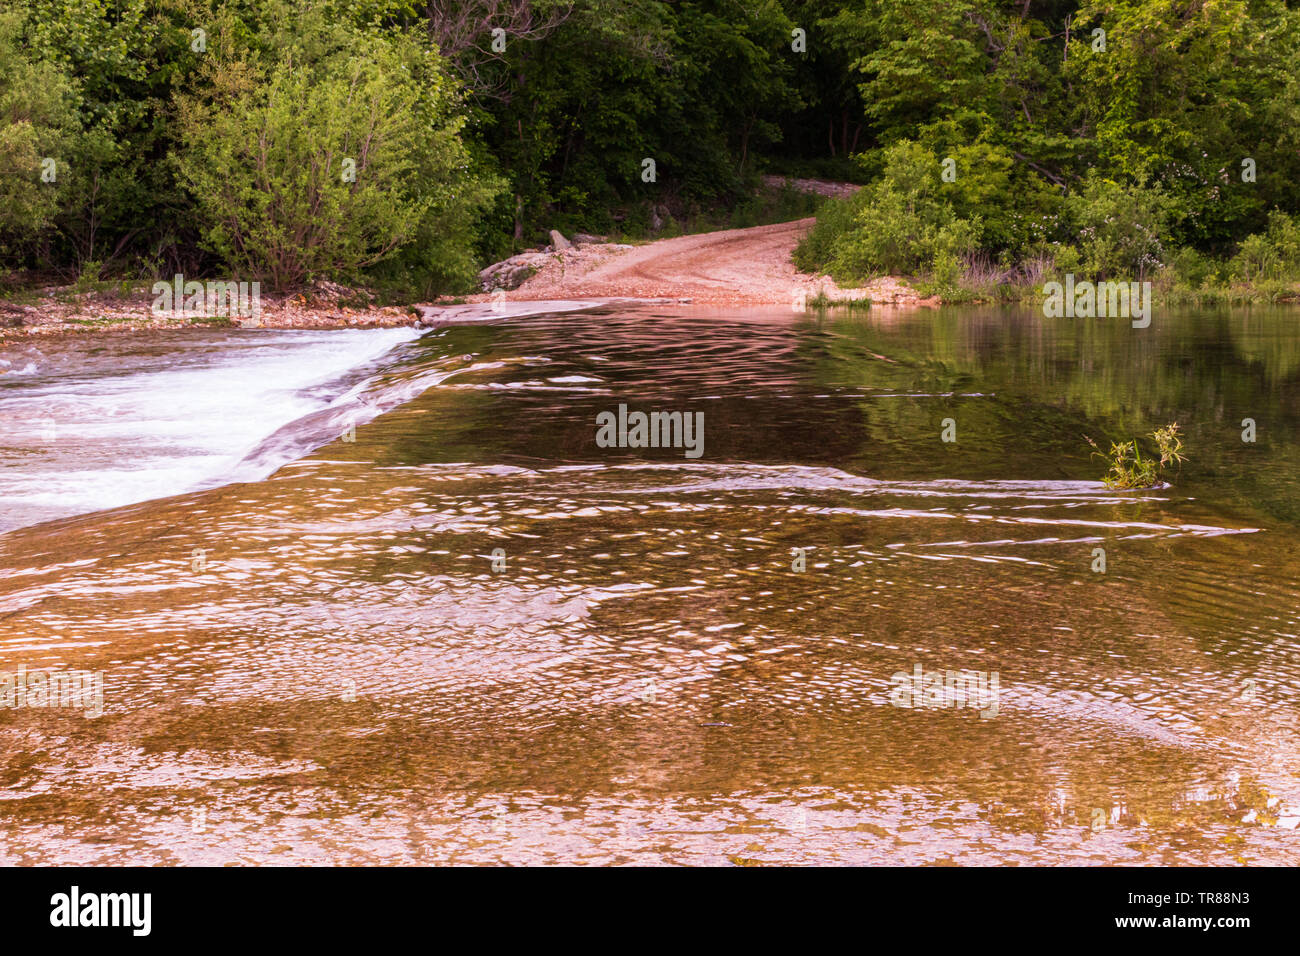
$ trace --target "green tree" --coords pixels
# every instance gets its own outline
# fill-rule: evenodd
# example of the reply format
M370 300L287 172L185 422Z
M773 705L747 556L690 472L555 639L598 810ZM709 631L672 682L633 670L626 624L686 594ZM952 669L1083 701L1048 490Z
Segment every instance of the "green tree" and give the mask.
M0 178L0 250L13 256L32 252L37 242L51 227L68 180L67 157L78 128L75 90L70 79L53 63L34 61L21 42L25 19L18 10L7 7L0 8L0 168L6 172Z
M457 88L436 54L407 31L363 29L328 15L325 6L303 3L274 9L257 48L244 42L240 23L231 17L220 24L204 67L211 91L181 98L179 113L182 143L176 166L193 199L205 244L237 272L283 288L325 276L352 279L422 239L425 247L406 262L407 269L426 266L425 287L464 283L471 265L467 248L447 256L449 242L468 241L474 215L489 200L493 185L472 168L471 156L459 136L463 123Z

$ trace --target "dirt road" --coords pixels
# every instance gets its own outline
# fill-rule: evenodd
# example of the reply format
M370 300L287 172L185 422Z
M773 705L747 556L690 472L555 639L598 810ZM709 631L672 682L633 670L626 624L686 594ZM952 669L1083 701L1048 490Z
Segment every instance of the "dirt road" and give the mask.
M798 273L790 258L795 246L816 221L812 217L785 223L691 235L653 241L630 249L586 244L554 253L540 270L515 290L497 294L508 300L598 298L685 299L704 304L790 304L801 295L815 296L820 290L837 299L868 298L880 303L918 304L918 293L894 279L878 279L861 289L842 289L829 277ZM489 294L475 299L491 299Z

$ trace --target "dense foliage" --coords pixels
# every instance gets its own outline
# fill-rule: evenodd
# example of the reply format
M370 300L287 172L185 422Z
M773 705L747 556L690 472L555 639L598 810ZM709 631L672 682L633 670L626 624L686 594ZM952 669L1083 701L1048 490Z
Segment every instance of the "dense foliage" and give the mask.
M749 218L759 171L850 177L868 185L853 199L827 205L797 261L851 280L885 272L918 273L949 289L982 267L989 276L1029 278L1064 268L1100 277L1179 275L1195 282L1286 282L1300 267L1300 228L1292 218L1300 191L1300 12L1276 0L374 0L0 0L0 268L82 277L229 273L286 288L321 277L391 285L423 296L466 288L477 265L542 240L551 228L637 235L716 223L720 208Z
M204 61L202 91L177 98L180 145L174 160L181 181L193 197L203 244L236 270L283 288L326 275L355 275L379 263L394 264L417 252L424 256L426 269L454 283L472 273L470 223L492 194L491 186L469 171L470 155L458 134L463 126L452 81L433 52L408 32L363 30L343 20L327 20L276 7L257 32L255 45L239 42L242 20L222 14Z
M853 62L873 139L859 157L878 182L841 208L826 209L817 232L799 253L805 267L825 266L848 280L897 269L932 274L942 288L949 284L953 243L936 241L942 228L966 241L965 262L1000 262L1002 276L1040 271L1042 262L1095 277L1151 277L1179 270L1204 275L1206 256L1229 262L1227 279L1245 279L1242 269L1276 277L1290 254L1275 243L1296 230L1286 215L1300 202L1300 161L1296 121L1300 116L1300 13L1281 0L1108 0L1086 3L971 0L856 0L818 24L852 38L860 54ZM899 227L900 216L916 219L912 227Z

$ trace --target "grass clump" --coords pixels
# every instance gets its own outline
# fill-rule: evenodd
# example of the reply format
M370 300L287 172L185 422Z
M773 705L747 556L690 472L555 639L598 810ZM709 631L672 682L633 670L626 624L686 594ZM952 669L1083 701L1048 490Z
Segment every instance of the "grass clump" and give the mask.
M832 308L843 308L852 313L864 313L870 311L872 304L871 299L866 297L852 297L837 298L826 293L824 289L820 289L817 294L806 299L806 307L811 310L818 311L825 311Z
M1137 440L1119 443L1112 442L1109 452L1103 454L1091 438L1086 438L1094 450L1093 454L1107 462L1109 467L1102 480L1108 489L1115 490L1150 488L1163 483L1166 469L1172 464L1180 464L1187 459L1182 453L1183 443L1178 424L1173 423L1150 433L1150 438L1154 442L1158 456L1150 455L1143 457Z

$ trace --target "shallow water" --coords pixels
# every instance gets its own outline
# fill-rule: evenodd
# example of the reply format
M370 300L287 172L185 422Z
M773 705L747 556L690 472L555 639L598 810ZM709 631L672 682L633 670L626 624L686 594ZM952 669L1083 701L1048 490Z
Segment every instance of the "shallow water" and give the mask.
M238 442L198 423L172 436L135 410L159 404L147 383L119 408L116 458L104 433L55 427L65 456L92 447L86 471L104 470L103 494L63 502L67 509L141 497L132 448L147 440L158 462L188 461L180 482L245 481L34 525L30 499L49 476L11 455L0 472L10 532L0 537L0 641L7 667L103 671L103 717L67 708L0 709L2 862L172 863L715 862L994 863L1293 863L1300 859L1298 451L1300 316L1284 310L1158 316L1150 329L992 309L838 316L618 306L582 313L443 328L405 344L348 332L352 361L316 362L317 333L172 334L103 339L102 395L144 372L125 357L135 348L156 364L197 353L195 379L268 393L277 382L247 372L246 349L287 339L280 400L245 400ZM1169 488L1109 493L1083 436L1124 438L1178 420L1192 456ZM599 448L595 417L622 404L633 410L704 412L704 450ZM975 671L986 683L961 706L899 706L901 678L921 672ZM13 384L0 375L0 410L55 394L57 383ZM83 345L44 345L35 366L76 368ZM1256 420L1257 442L1240 439L1245 417ZM958 440L939 440L950 417Z

